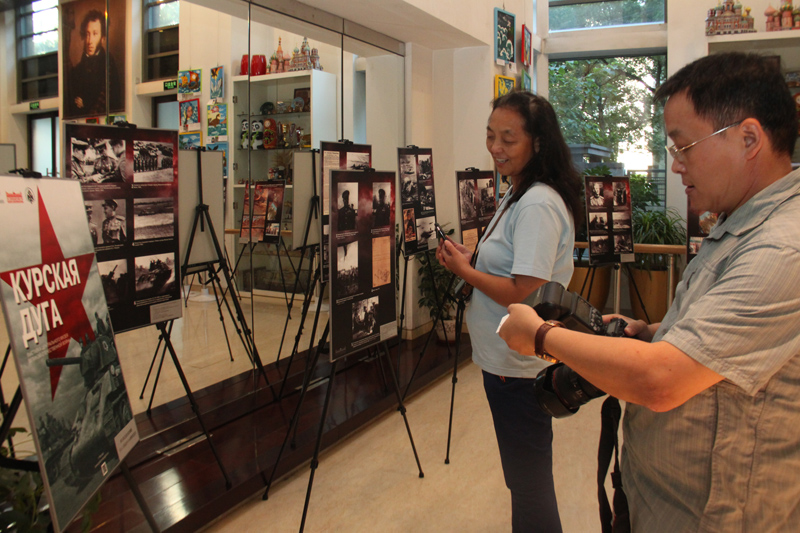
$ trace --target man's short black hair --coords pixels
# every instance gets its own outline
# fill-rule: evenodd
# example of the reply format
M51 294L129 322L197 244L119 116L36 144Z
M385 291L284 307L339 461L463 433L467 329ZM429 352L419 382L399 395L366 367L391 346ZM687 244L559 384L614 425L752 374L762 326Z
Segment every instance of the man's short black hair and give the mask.
M699 116L710 121L716 130L742 120L753 117L759 121L777 152L792 155L798 131L798 120L794 102L778 66L772 61L758 54L735 52L726 52L703 57L683 67L663 83L655 93L655 99L664 99L684 91Z
M101 28L101 33L102 37L106 37L105 17L104 13L98 10L90 10L84 17L81 24L80 35L83 40L87 32L88 24L93 21L99 21Z

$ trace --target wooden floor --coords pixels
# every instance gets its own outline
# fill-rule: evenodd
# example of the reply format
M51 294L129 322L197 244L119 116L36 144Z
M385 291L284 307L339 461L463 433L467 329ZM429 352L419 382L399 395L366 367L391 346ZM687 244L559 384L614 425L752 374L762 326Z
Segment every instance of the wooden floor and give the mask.
M264 367L269 386L261 373L247 372L193 394L220 461L216 461L210 441L204 435L187 396L153 409L150 416L143 413L135 415L141 439L126 461L160 531L195 531L266 487L300 399L307 354L302 353L292 363L282 399L277 400L287 365L287 359ZM323 450L398 404L386 356L379 358L377 350L368 350L338 362L322 442ZM312 458L332 366L323 352L315 368L298 416L293 448L287 445L276 471L276 479ZM421 358L424 336L415 343L406 342L390 347L389 359L398 373L401 393L408 387L410 396L437 378L453 371L455 349L432 341ZM92 515L92 531L114 532L149 531L149 526L125 479L118 473L103 486L100 508ZM467 360L471 354L469 338L464 334L459 360ZM72 532L81 531L79 516L66 530ZM228 489L219 463L226 471L230 484Z

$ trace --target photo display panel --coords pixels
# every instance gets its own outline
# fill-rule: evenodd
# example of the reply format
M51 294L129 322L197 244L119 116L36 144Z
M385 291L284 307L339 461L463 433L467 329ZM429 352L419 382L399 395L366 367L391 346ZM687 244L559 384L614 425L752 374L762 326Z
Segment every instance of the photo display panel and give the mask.
M331 332L331 360L335 360L397 336L397 319L395 285L395 192L396 174L390 172L334 170L330 175L330 236L331 256L329 289Z
M271 244L279 244L281 236L281 225L285 187L285 182L281 179L272 181L256 182L253 187L252 212L250 200L250 182L246 184L244 196L240 236L240 242L263 242Z
M589 243L589 260L591 265L628 262L634 261L632 214L630 195L630 186L628 177L597 176L585 176L585 184L587 215L586 220Z
M321 157L320 188L322 199L321 234L321 283L327 283L330 266L330 206L331 202L330 191L330 172L334 170L366 170L371 168L371 159L372 149L371 145L360 145L349 142L320 142Z
M468 170L456 172L460 227L462 238L462 244L469 250L474 251L488 224L496 212L495 173L491 171ZM433 232L432 222L429 231Z
M6 324L43 481L55 530L63 530L100 488L139 440L118 357L101 274L98 270L93 240L87 225L85 208L79 183L61 179L30 179L0 176L0 225L14 230L0 233L0 291Z
M76 124L66 124L66 177L80 181L89 226L114 330L119 332L181 317L182 312L179 269L178 182L177 132L173 131Z
M404 251L407 257L436 248L438 241L435 236L428 233L428 229L436 220L432 154L432 149L418 148L398 148L398 157L399 181L403 226Z

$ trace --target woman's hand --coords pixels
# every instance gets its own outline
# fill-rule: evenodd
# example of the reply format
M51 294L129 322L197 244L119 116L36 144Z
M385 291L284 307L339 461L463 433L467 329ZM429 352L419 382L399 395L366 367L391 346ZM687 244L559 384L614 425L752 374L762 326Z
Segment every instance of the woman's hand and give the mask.
M439 243L436 253L437 260L443 266L460 277L464 278L464 273L471 268L470 263L472 256L472 252L468 250L465 246L456 243L449 239Z
M499 330L499 335L507 344L509 348L523 355L531 356L535 356L535 335L537 330L544 322L532 307L524 304L512 304L508 306L508 317L503 323Z

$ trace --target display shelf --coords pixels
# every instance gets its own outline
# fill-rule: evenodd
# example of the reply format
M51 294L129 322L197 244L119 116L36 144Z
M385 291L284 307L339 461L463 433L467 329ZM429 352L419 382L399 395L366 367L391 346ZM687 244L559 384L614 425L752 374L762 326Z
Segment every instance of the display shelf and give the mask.
M709 44L728 43L741 43L764 42L771 41L780 42L788 40L796 39L800 40L800 30L784 30L782 31L759 32L735 34L717 35L707 37Z
M271 119L285 123L295 123L310 140L310 146L318 148L321 141L336 139L336 104L337 84L335 74L316 70L256 76L233 76L233 107L230 114L238 123L230 126L234 129L238 128L241 136L241 120L248 120L250 132L253 120ZM294 190L300 186L310 189L312 185L310 168L299 175L294 166L295 156L302 154L307 157L310 150L308 139L303 146L268 148L242 148L240 139L234 135L231 153L232 163L232 178L229 182L228 199L228 217L225 224L229 256L238 257L243 245L237 229L241 224L244 194L247 182L267 181L269 168L283 167L291 184L287 185L284 192L284 217L281 223L281 236L288 250L297 246L298 232L293 231L294 217L285 210L292 211L296 194L306 204L311 193L302 188L299 193ZM281 248L280 264L274 253L246 253L239 264L236 281L241 291L250 292L243 282L251 271L256 274L256 286L252 294L259 294L260 280L269 285L273 284L279 271L288 269L288 258ZM297 90L307 91L310 96L310 111L263 114L259 110L265 102L292 102ZM304 273L310 268L311 261L305 259L302 266ZM275 248L260 245L257 249Z

